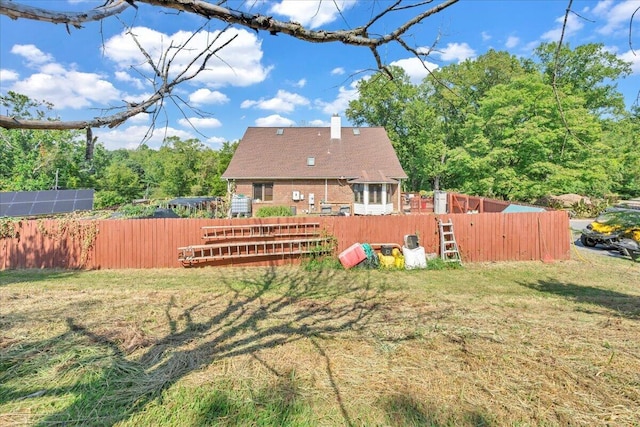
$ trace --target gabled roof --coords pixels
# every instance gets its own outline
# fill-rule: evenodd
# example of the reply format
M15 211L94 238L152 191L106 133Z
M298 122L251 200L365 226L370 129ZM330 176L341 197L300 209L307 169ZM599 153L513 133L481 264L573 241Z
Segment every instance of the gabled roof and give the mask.
M243 136L227 169L221 177L227 179L289 179L340 178L362 182L391 182L408 177L402 168L384 128L380 127L363 128L341 127L341 139L331 139L331 127L294 127L288 128L266 127L249 127ZM313 166L308 166L309 158L313 158Z

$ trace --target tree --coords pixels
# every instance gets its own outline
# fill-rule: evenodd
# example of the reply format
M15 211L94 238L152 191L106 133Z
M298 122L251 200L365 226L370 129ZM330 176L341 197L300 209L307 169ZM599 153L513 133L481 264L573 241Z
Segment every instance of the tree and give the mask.
M401 163L408 175L408 188L412 190L427 189L440 189L447 172L446 163L449 151L463 143L461 131L468 115L474 113L486 92L493 87L525 73L525 69L517 58L507 53L492 50L476 59L448 66L433 72L418 86L412 85L402 69L395 67L388 68L393 78L382 72L358 84L359 98L350 103L345 115L355 123L385 127L393 143Z
M607 148L604 152L600 153L601 156L611 160L614 164L608 172L615 179L614 192L625 198L629 198L640 197L640 148L640 107L636 107L627 117L620 121L606 120L603 125L604 129L602 139Z
M208 62L214 59L219 51L225 48L232 40L221 41L220 35L232 25L239 26L276 35L281 34L312 43L338 43L370 49L378 69L386 70L379 53L380 49L391 43L397 43L421 59L430 54L412 47L404 37L409 29L458 2L458 0L443 0L434 6L431 0L412 2L395 1L380 10L372 9L372 14L356 25L347 22L348 29L334 30L322 28L313 31L298 23L280 21L270 16L253 13L249 5L246 11L225 7L226 1L215 2L204 0L108 0L100 7L82 13L64 13L24 5L18 1L0 0L0 13L14 19L30 19L81 28L84 23L102 20L119 15L129 7L141 8L146 7L162 7L204 18L206 23L217 21L222 25L223 30L203 48L193 52L193 60L181 70L172 70L171 65L173 60L180 51L187 49L188 41L182 45L168 47L160 58L154 58L138 43L140 49L153 73L148 79L154 82L154 92L147 99L135 104L125 104L114 114L77 121L55 121L32 120L0 115L0 127L11 129L81 129L107 126L115 127L137 114L146 113L157 117L166 97L181 103L181 97L172 95L176 87L194 78L207 67ZM416 11L414 15L387 33L377 34L378 28L385 28L385 18L408 10ZM137 44L136 36L131 35ZM196 32L203 30L203 25Z
M630 64L621 60L615 55L605 49L604 45L593 43L579 46L572 50L568 45L560 45L550 43L543 43L535 51L540 61L539 66L546 79L546 82L567 93L577 94L583 97L585 101L585 107L591 112L600 116L611 115L622 115L626 109L622 94L618 91L615 81L630 74L631 70Z
M101 199L110 201L104 205L126 204L135 199L141 198L143 191L143 187L138 174L131 167L124 163L118 162L112 162L106 169L104 175L104 183L101 187Z
M93 163L85 159L85 149L83 135L76 131L50 131L26 129L0 129L0 146L2 154L0 158L0 190L22 191L61 188L76 188L91 187L93 182ZM7 109L13 117L55 122L56 117L50 117L51 106L44 102L38 102L20 94L11 91L5 96L0 96L0 104ZM102 155L104 148L97 146L98 158Z
M412 84L403 69L396 67L389 67L389 74L382 72L376 74L368 80L361 80L357 86L359 94L358 99L351 101L345 115L355 124L359 126L366 125L384 127L392 143L400 161L408 176L408 189L420 189L425 178L423 169L424 163L423 148L427 141L422 138L424 134L420 135L418 130L410 128L419 121L415 118L411 119L408 115L422 114L427 112L420 112L418 107L408 108L418 101L418 91L416 86Z
M437 70L430 76L428 76L424 83L430 90L425 90L429 100L429 104L434 106L442 120L447 136L447 146L452 149L459 146L463 143L461 130L464 125L468 115L476 113L483 98L487 92L497 85L507 83L513 79L525 74L527 70L519 59L509 53L491 50L473 60L469 59L459 64L452 64Z
M609 192L613 184L612 176L606 172L611 168L611 160L601 155L605 149L601 140L601 127L597 117L586 110L584 99L576 95L565 95L561 96L564 121L561 117L552 88L544 82L541 74L526 74L507 83L494 86L481 99L477 113L471 114L464 125L464 144L454 150L449 166L456 180L456 186L466 192L513 200L532 200L549 194L574 193L593 195L601 195ZM573 135L568 135L565 126L565 121L571 127Z

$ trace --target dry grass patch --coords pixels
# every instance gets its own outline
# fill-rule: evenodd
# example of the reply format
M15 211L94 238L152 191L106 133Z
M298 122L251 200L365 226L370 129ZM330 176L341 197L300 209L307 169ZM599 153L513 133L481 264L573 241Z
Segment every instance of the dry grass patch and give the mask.
M640 266L627 261L594 257L554 264L533 263L470 265L458 270L426 271L373 271L305 270L301 268L61 272L31 271L3 272L0 282L0 424L19 425L323 425L380 426L433 425L636 425L640 424L640 346L637 332L640 320Z

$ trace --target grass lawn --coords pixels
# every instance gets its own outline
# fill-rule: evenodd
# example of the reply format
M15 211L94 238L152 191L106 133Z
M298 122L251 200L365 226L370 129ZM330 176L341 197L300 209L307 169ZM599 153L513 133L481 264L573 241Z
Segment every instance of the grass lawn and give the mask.
M238 426L420 426L640 425L640 262L578 254L573 261L546 264L538 262L465 265L461 270L383 271L320 269L309 271L301 267L93 271L6 271L0 273L0 425Z

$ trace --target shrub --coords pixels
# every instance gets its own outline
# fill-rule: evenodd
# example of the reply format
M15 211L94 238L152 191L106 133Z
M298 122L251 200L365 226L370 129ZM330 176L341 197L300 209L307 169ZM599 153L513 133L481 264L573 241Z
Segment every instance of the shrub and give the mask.
M152 216L156 208L155 206L147 205L139 205L127 204L120 207L117 211L122 217L127 218L134 218L147 217Z
M291 216L293 215L290 208L286 206L264 206L259 208L255 216L261 218L270 217L287 216Z
M432 270L458 269L462 267L460 263L456 262L447 262L438 257L438 258L431 259L427 260L427 269Z
M106 190L104 191L99 191L95 193L94 202L94 209L102 209L122 205L128 202L126 198L120 195L114 191Z

